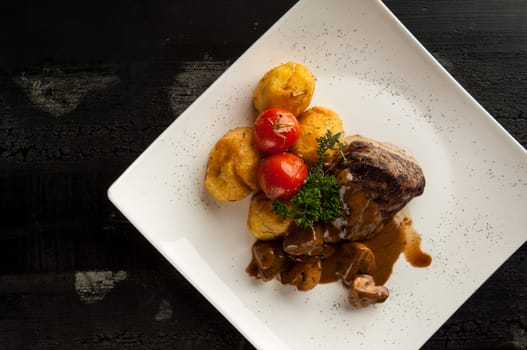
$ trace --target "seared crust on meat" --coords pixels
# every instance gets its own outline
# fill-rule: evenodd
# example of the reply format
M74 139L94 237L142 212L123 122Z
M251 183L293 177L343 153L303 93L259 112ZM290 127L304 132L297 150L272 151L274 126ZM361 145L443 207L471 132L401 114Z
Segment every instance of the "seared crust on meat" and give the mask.
M377 202L384 218L388 219L392 217L400 210L413 198L422 194L425 186L425 178L422 170L416 160L407 154L403 150L392 145L380 142L358 135L354 135L344 138L345 147L343 151L348 161L346 165L342 162L336 166L341 169L347 169L351 175L351 181L360 185L367 196Z

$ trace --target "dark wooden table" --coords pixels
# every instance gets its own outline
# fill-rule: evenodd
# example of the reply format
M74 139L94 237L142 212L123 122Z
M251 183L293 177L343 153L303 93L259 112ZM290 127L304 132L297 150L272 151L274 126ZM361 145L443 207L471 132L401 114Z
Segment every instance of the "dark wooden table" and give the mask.
M106 199L106 188L188 105L293 4L292 0L250 2L244 1L84 1L2 2L0 11L0 349L209 349L251 349L251 345L170 265ZM527 146L527 0L385 0L387 5L435 57L523 146ZM523 245L448 321L426 344L424 349L527 349L527 245Z

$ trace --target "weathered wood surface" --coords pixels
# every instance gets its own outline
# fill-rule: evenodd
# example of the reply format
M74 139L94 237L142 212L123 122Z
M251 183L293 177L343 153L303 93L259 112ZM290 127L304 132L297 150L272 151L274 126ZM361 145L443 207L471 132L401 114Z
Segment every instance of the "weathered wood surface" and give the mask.
M0 239L0 349L38 349L181 348L251 349L251 345L155 251L106 199L106 188L144 149L168 125L295 1L243 2L165 1L143 2L82 2L3 4L0 13ZM390 0L384 2L449 71L522 145L527 147L527 2L515 0ZM424 349L527 349L527 245L523 246L480 288L426 344Z

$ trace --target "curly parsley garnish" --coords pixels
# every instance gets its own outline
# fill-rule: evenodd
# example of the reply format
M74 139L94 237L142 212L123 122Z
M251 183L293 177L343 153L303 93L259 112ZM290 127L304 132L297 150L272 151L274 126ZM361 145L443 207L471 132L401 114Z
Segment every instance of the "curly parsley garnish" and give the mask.
M335 176L328 174L329 169L325 170L325 165L328 160L328 150L337 151L343 162L347 162L343 150L344 145L339 141L340 133L333 135L329 129L324 137L317 138L317 148L318 160L312 164L305 182L296 195L292 197L289 203L285 203L279 200L273 201L273 209L278 216L283 220L287 218L293 218L296 225L302 228L307 228L314 225L317 222L330 222L340 214L342 210L342 204L338 194L339 184Z

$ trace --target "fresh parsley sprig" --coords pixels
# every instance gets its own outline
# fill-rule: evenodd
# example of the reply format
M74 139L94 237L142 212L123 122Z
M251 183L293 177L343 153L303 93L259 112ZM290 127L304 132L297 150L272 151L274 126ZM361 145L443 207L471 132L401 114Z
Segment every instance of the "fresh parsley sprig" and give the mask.
M317 139L317 151L318 159L311 166L305 182L296 195L292 197L289 204L276 199L273 203L273 209L278 216L283 220L287 218L293 218L295 224L302 228L307 228L314 225L317 222L330 222L340 214L342 210L342 204L338 195L339 184L335 176L328 173L329 169L324 169L329 158L328 151L337 151L339 156L345 163L346 159L343 150L344 145L339 141L341 133L333 134L329 129L325 135Z

